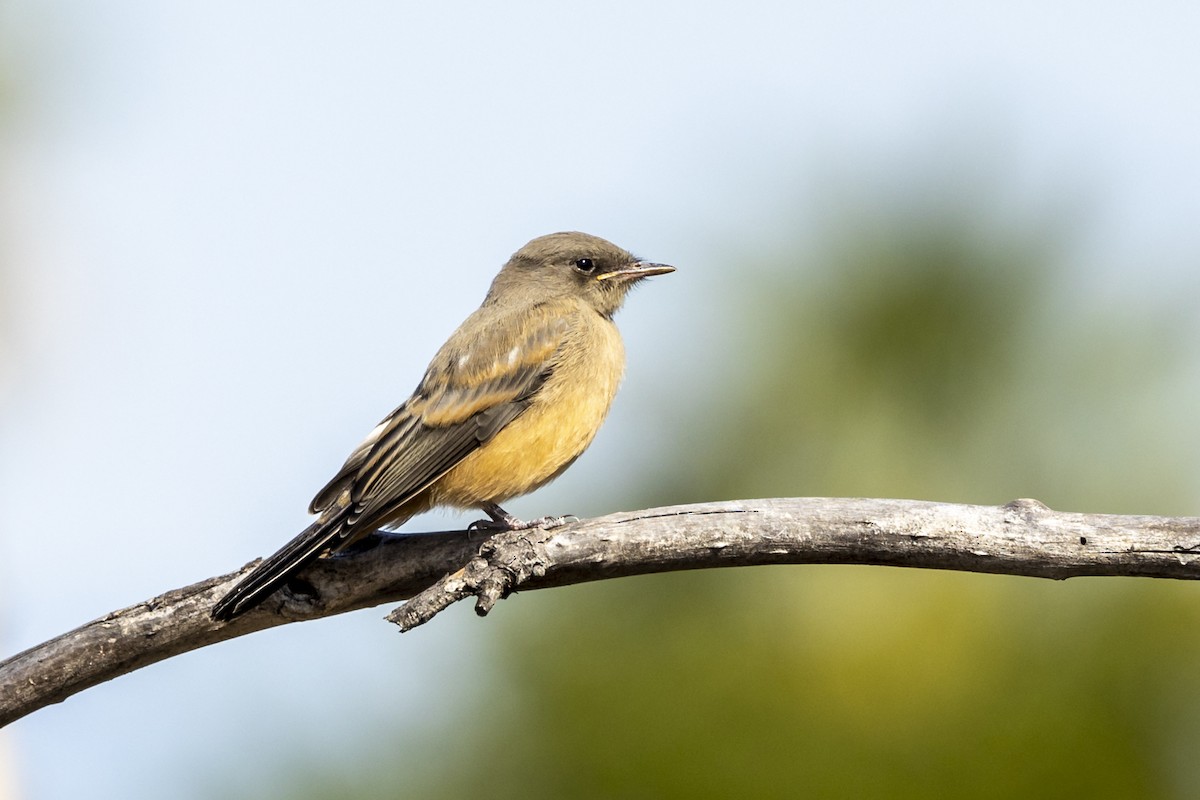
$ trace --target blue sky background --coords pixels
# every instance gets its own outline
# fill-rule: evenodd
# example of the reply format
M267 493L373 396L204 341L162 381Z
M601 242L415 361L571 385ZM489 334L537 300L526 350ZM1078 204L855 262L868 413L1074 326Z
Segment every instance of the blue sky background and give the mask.
M681 270L637 291L619 318L631 359L625 388L597 444L559 483L510 507L517 515L614 511L646 472L669 469L670 453L655 449L678 404L738 366L722 327L729 282L768 292L775 276L750 264L773 245L818 230L824 210L806 201L805 186L835 175L853 178L864 193L901 195L917 172L1002 176L1014 209L1066 203L1079 211L1076 286L1062 289L1086 297L1150 296L1196 290L1200 200L1200 6L1186 2L1112 3L609 3L584 9L553 3L156 4L9 0L0 4L0 70L7 92L0 138L0 262L3 266L0 450L0 652L11 654L102 614L264 556L306 523L305 504L363 435L412 389L437 345L479 301L498 266L528 238L558 229L584 229ZM0 734L14 769L7 779L22 798L206 796L208 774L247 774L265 751L313 752L386 718L447 725L474 663L488 657L490 630L464 607L401 639L381 619L385 608L255 635L161 663L39 712ZM464 521L442 515L413 523L419 530Z

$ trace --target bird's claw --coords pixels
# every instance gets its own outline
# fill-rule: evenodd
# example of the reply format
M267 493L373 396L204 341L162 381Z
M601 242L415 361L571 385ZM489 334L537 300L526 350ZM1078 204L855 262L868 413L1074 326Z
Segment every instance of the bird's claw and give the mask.
M488 519L477 520L468 525L467 531L476 532L496 533L527 530L536 528L549 529L559 527L568 523L578 521L576 515L546 516L530 520L522 520L506 512L501 512Z

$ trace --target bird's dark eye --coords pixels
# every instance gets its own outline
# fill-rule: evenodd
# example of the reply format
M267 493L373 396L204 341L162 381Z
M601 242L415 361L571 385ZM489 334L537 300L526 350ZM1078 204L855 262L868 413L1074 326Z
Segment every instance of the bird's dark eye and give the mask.
M586 258L580 258L573 263L575 267L582 272L587 273L592 273L595 269L595 264L592 259Z

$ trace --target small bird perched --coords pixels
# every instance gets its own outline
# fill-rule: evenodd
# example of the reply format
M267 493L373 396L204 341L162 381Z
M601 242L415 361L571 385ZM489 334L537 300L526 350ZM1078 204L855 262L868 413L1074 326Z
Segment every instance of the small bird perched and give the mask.
M642 261L604 239L578 232L562 232L534 239L514 254L495 278L480 308L470 315L439 350L412 396L379 423L308 507L319 519L280 550L257 566L211 609L214 620L230 620L262 602L313 559L344 548L378 528L393 527L436 506L482 509L490 518L474 525L493 530L513 530L554 523L554 518L523 522L504 511L499 504L540 487L561 474L590 444L609 410L624 370L624 346L612 319L631 287L644 278L675 271L671 266Z

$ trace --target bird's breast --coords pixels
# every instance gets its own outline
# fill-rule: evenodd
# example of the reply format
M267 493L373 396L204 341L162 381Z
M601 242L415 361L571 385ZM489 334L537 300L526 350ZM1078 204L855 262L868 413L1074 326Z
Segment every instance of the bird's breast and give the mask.
M552 368L550 375L532 398L529 407L488 441L430 487L433 504L473 507L484 501L499 502L533 491L565 470L590 444L607 414L620 383L625 363L623 343L613 322L592 313L574 321L548 365Z

